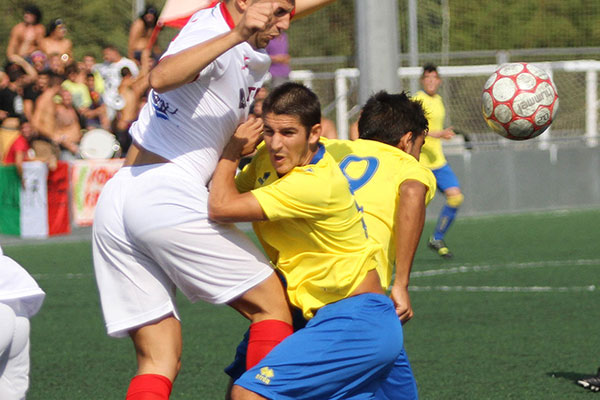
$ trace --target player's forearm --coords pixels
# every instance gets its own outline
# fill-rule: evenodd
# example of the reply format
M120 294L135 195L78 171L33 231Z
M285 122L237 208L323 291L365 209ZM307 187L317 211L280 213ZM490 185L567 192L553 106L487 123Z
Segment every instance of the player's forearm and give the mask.
M200 72L218 57L225 52L245 40L237 31L233 30L226 33L170 56L164 58L159 63L150 73L149 81L150 85L156 92L161 93L178 88L194 80Z
M400 190L399 202L397 206L396 227L396 269L394 285L405 288L408 287L412 265L424 224L425 216L425 198L427 190L425 186L421 183L416 181L406 181L401 185Z
M296 0L296 12L294 18L301 18L310 14L329 4L334 2L336 0Z

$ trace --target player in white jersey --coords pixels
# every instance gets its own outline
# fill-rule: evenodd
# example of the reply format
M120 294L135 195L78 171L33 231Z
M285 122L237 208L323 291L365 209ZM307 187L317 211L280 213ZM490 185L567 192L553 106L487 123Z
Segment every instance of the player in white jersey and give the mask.
M38 312L43 302L45 294L25 269L12 259L2 254L2 250L0 247L0 400L20 400L24 399L29 386L29 368L30 364L29 349L30 318Z
M211 303L226 303L251 320L251 350L258 360L292 331L290 315L283 289L264 256L243 233L231 225L216 225L208 221L206 188L223 148L238 125L247 118L248 108L266 76L270 61L264 49L269 41L288 28L292 14L306 14L335 0L227 0L210 9L197 12L171 44L157 66L151 71L149 100L131 130L133 142L122 169L105 185L96 210L93 233L94 266L107 330L110 336L130 336L137 351L138 370L129 387L127 399L168 399L173 382L180 368L181 346L181 328L173 295L178 287L192 302L201 299Z

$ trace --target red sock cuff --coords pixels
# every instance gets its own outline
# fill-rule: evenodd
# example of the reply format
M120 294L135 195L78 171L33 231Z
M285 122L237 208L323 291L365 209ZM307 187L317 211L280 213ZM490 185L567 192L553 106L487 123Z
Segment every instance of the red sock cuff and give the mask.
M277 345L287 337L293 333L293 328L291 324L278 320L263 320L250 325L250 331L246 361L246 368L249 369L255 365Z
M166 376L155 374L143 374L136 376L131 380L127 394L126 400L168 400L172 389L172 383Z

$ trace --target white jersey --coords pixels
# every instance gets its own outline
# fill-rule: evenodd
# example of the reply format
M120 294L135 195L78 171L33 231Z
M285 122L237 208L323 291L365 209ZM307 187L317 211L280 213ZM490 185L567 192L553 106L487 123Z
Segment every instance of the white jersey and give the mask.
M249 106L253 101L255 93L262 85L266 77L270 63L270 58L264 49L256 50L248 42L243 42L224 53L201 71L196 80L173 90L160 94L151 89L148 101L141 111L139 117L130 130L133 140L147 150L157 154L180 166L195 179L200 179L205 185L210 180L223 148L239 124L247 118ZM223 2L212 8L197 12L172 42L162 58L167 57L229 31L233 28L234 24Z

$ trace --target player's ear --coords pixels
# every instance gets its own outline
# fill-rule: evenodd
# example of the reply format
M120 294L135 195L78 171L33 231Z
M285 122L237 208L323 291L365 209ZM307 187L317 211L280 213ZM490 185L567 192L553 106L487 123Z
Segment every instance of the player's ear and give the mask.
M401 137L399 142L396 147L408 153L409 153L411 145L414 144L413 139L412 141L413 135L413 133L414 132L410 131L406 133Z
M322 126L320 123L318 124L313 125L309 133L308 138L309 146L316 146L318 143L322 133Z

